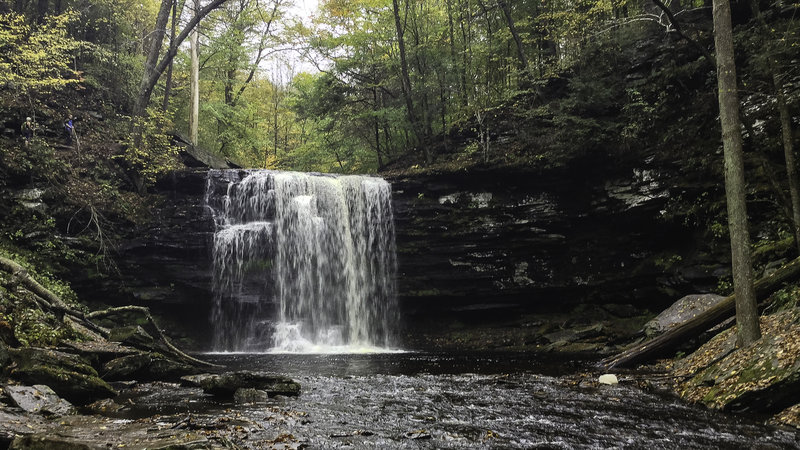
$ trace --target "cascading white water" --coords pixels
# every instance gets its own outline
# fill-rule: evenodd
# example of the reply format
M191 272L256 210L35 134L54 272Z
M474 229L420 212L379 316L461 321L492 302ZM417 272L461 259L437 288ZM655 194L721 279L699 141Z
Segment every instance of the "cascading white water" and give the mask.
M215 302L211 320L214 328L213 346L215 351L260 352L329 352L386 349L393 345L392 332L398 320L394 280L396 265L390 185L382 178L363 176L344 176L258 170L251 171L209 171L206 204L214 216L216 228L213 241L213 271Z

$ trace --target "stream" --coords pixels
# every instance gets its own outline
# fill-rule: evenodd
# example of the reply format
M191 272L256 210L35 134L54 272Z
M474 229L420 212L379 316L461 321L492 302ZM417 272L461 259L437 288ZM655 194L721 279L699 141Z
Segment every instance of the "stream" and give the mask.
M217 403L197 392L190 395L184 390L157 389L140 393L138 414L198 414L211 421L216 414L235 415L248 431L236 440L254 448L263 448L259 442L269 442L272 448L284 437L295 444L277 448L399 448L422 449L505 448L527 449L534 448L748 448L771 449L798 448L799 432L765 426L752 416L726 414L683 403L672 397L645 391L630 377L622 376L618 386L597 386L588 361L542 360L534 354L475 354L386 353L382 354L317 355L271 354L227 354L205 355L234 369L275 371L290 376L303 386L298 398L275 398L263 403L245 404Z

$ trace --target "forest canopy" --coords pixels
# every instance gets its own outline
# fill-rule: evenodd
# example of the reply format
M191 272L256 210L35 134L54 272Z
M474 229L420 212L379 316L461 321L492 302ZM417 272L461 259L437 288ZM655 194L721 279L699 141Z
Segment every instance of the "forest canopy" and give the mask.
M533 155L497 150L499 114L547 123L555 129L549 139L564 143L563 129L573 128L584 147L631 145L649 134L660 106L669 101L671 87L629 84L618 71L622 60L634 65L632 52L657 36L671 45L686 48L687 61L665 60L663 66L651 68L664 76L708 81L713 50L709 3L630 0L524 1L494 0L323 0L312 12L289 0L15 0L0 5L0 83L4 87L3 106L5 116L64 115L60 110L81 107L75 96L63 102L58 93L89 90L124 118L151 133L188 132L192 106L191 31L197 31L198 145L244 166L330 172L371 172L394 165L426 165L456 152L462 164L556 159L540 138ZM787 78L797 54L796 3L763 4L771 26L765 37L745 3L734 7L734 22L740 25L737 44L745 52L751 89L770 89L770 66ZM539 93L560 80L567 81L569 97L555 107L543 108ZM128 143L145 159L170 152L162 145L147 149L136 138ZM149 168L138 163L142 172L157 173L162 161ZM150 117L148 124L134 121L131 116Z

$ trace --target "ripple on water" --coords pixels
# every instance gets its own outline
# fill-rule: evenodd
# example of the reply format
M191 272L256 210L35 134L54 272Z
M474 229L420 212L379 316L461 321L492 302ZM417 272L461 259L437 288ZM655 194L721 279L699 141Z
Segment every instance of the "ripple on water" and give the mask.
M744 417L725 414L690 406L670 398L646 392L632 385L604 386L577 386L565 377L551 376L560 368L574 374L574 368L562 363L552 366L539 364L529 355L431 355L407 353L391 355L286 356L274 355L238 359L245 368L266 367L293 375L303 386L302 396L277 405L285 411L300 411L305 419L280 424L281 429L301 439L313 448L425 448L436 449L477 448L756 448L771 449L798 448L798 433L766 427ZM256 420L264 409L257 406L245 406L246 415Z

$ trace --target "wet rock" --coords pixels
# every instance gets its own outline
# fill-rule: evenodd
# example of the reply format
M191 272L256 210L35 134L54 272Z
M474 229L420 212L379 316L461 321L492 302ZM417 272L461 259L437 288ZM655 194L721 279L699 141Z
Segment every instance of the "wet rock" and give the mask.
M298 395L300 391L300 385L289 378L282 376L263 372L240 371L220 374L201 374L181 377L182 382L187 385L202 388L204 392L218 396L232 397L237 390L244 388L256 389L266 391L269 396L279 395L294 396Z
M234 401L237 403L254 403L265 402L269 399L269 395L266 391L257 389L249 388L241 388L236 390L234 394Z
M680 299L645 325L644 329L647 336L654 336L662 333L670 328L691 318L705 311L718 303L726 297L714 294L696 294L686 296Z
M25 413L18 409L5 408L0 404L0 448L7 448L16 437L29 433L36 432L40 432L46 430L52 422L41 415Z
M15 438L8 450L88 450L112 448L121 448L139 450L176 450L205 449L212 448L209 444L207 439L199 435L191 433L180 433L176 431L159 433L149 437L145 432L138 432L144 436L138 439L131 445L132 438L122 435L113 436L108 432L93 430L81 430L75 435L64 435L60 433L47 433L31 434Z
M197 369L189 365L157 355L146 353L136 353L111 360L104 365L102 371L102 379L110 381L116 381L136 379L140 381L169 380L176 380L183 376L190 374L197 373Z
M432 437L429 431L425 430L413 430L415 431L406 432L404 435L406 438L414 440L431 439Z
M111 399L102 399L85 406L85 408L94 413L99 414L103 414L116 413L126 408L126 407L117 403Z
M589 326L572 329L566 329L544 335L545 339L557 346L563 346L567 344L578 340L591 338L601 335L604 328L602 324L595 324Z
M75 404L83 405L102 398L112 397L117 395L116 391L98 376L97 372L80 357L52 350L37 348L25 348L13 350L11 354L14 366L11 371L11 377L25 383L47 385L60 396Z
M3 389L6 394L14 405L29 413L38 413L48 416L61 416L74 413L74 408L70 403L60 397L51 389L47 386L43 385L36 385L32 386L5 386Z

